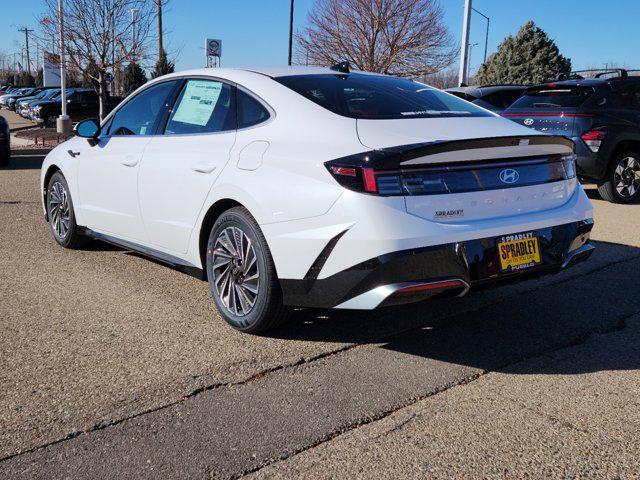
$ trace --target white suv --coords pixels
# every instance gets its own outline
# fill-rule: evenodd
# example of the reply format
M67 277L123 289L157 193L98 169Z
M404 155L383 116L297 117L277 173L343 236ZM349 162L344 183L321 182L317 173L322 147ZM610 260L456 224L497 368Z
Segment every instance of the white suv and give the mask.
M189 71L158 78L137 90L99 125L91 119L76 125L77 136L50 152L42 166L41 179L44 209L56 241L64 247L77 247L90 237L127 247L208 280L219 312L233 327L246 332L264 331L282 322L291 306L365 310L439 296L459 296L474 288L556 272L591 255L592 206L575 177L573 142L563 137L542 135L449 94L408 79L350 71L346 64L331 68L215 69Z

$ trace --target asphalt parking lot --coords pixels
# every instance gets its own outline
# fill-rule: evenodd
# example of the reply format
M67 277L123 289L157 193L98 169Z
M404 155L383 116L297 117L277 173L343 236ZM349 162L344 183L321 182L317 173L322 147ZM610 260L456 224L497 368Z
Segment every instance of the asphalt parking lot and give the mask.
M468 297L366 313L299 311L286 327L265 337L243 335L226 326L216 313L207 284L121 249L97 242L81 252L57 247L44 220L38 195L40 155L17 154L0 176L0 478L237 478L246 475L262 478L286 478L565 477L636 478L640 473L640 279L640 205L605 204L590 187L595 210L594 240L597 250L591 260L555 276L489 291L471 293Z

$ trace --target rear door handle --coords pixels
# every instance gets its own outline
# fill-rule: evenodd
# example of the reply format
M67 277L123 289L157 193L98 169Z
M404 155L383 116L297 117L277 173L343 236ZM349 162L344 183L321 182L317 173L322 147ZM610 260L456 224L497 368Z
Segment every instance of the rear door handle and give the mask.
M79 155L80 155L80 152L75 152L71 150L70 151L69 149L67 153L74 158Z
M217 167L216 165L206 164L196 164L191 167L193 171L200 173L207 174L213 172Z

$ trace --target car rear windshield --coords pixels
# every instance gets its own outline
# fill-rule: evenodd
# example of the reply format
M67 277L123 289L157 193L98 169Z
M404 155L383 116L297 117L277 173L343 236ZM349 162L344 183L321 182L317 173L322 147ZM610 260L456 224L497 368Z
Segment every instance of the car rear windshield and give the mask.
M319 105L339 115L360 119L389 119L492 116L492 114L470 103L421 83L406 79L387 76L359 74L329 74L288 76L276 78L277 81Z
M519 108L524 108L528 109L535 108L545 109L564 108L576 108L581 106L594 92L593 88L587 87L583 87L557 86L559 87L539 88L528 90L510 106L510 109Z

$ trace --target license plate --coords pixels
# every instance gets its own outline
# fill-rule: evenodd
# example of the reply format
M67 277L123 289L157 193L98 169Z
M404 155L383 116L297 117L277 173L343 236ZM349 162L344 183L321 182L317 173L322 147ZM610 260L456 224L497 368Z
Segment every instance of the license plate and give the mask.
M541 263L541 258L538 238L532 232L519 234L507 235L499 238L497 244L501 270L503 271L517 271L533 267Z

